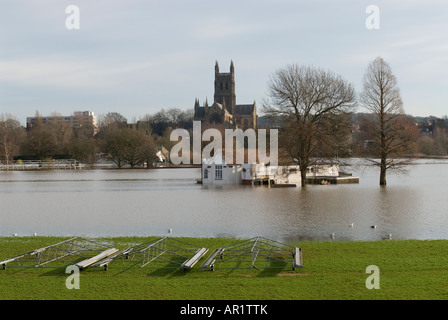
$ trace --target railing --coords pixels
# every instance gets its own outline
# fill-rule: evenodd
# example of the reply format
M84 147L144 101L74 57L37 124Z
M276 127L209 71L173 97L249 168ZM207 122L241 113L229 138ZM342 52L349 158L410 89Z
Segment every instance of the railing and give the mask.
M46 170L50 169L65 170L83 169L84 165L74 159L53 159L51 160L19 160L11 162L6 163L0 162L0 170L4 171L29 170Z

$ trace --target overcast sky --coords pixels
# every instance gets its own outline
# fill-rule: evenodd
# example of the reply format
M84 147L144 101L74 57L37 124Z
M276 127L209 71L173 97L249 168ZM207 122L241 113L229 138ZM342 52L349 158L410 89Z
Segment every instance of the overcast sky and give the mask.
M45 116L54 112L69 116L75 111L91 110L97 115L118 111L130 121L167 108L176 107L184 110L193 108L195 99L213 101L214 64L218 61L221 72L228 72L231 59L235 66L237 104L256 102L260 109L266 94L266 85L270 75L278 69L290 64L311 65L333 71L352 83L357 91L361 91L361 80L369 62L379 55L390 64L398 81L406 113L416 116L443 116L448 114L448 7L446 0L413 1L409 0L351 0L347 1L251 0L202 1L172 0L156 1L137 0L0 0L0 113L12 114L25 125L26 116L33 116L38 111ZM70 30L66 27L66 7L75 4L79 9L80 29ZM374 4L379 10L379 29L367 29L366 22L370 16L365 9Z

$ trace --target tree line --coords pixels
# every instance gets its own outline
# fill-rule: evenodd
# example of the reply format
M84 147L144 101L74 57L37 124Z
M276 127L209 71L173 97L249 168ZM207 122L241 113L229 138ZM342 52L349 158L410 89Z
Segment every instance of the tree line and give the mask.
M367 162L380 168L380 185L386 185L386 170L403 170L414 155L448 156L448 134L445 126L431 128L431 135L421 135L414 119L405 113L397 81L388 62L379 57L368 64L362 83L362 92L357 96L353 86L340 76L330 71L307 66L289 65L274 72L268 82L267 98L263 103L263 115L259 122L261 126L279 128L279 148L298 164L303 177L311 165L328 161L336 161L348 157L362 157ZM176 128L191 130L193 122L193 110L181 110L177 108L170 108L129 123L121 113L113 112L98 117L98 134L93 134L94 130L88 122L76 127L62 121L41 122L38 112L36 124L26 129L10 114L0 114L0 162L5 163L18 159L72 158L87 164L94 164L100 156L112 160L119 168L127 165L131 167L142 166L150 167L157 159L155 150L163 145L168 151L175 142L170 141L170 133ZM203 126L203 130L213 126L222 130L226 129L224 124L209 124Z
M367 163L378 167L380 172L379 184L383 186L387 184L386 173L391 170L404 171L412 160L412 156L416 153L419 131L414 121L405 114L397 80L389 64L382 57L378 57L368 64L362 80L362 92L357 96L352 85L336 73L318 68L295 65L289 65L273 73L268 84L268 99L264 104L264 112L276 122L280 121L283 125L280 132L281 143L299 166L302 178L302 187L305 183L306 170L312 165L326 161L338 161L338 156L355 155L363 158ZM360 118L356 131L350 124L350 118L359 106L368 114ZM438 135L446 146L447 133Z
M170 132L177 127L192 127L193 115L191 111L183 111L177 108L162 109L153 115L146 115L143 119L130 124L124 116L117 112L112 112L99 116L98 127L94 128L92 123L84 122L75 127L64 121L62 116L54 114L50 117L51 121L43 122L38 111L35 115L36 121L31 127L25 128L12 114L0 114L0 161L5 165L17 160L73 159L86 164L94 164L101 158L112 161L120 168L126 165L131 167L142 166L150 167L159 159L156 154L157 150L164 145L169 150L172 143L169 139Z

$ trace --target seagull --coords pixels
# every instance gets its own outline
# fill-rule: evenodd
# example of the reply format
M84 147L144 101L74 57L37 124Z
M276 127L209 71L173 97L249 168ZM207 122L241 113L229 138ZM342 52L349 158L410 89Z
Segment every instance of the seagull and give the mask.
M168 229L168 233L171 234L172 233L172 229L170 229L172 228Z
M354 223L352 223L348 225L350 226L348 227L353 228L354 227Z
M16 237L17 235L17 233L14 233L13 236Z
M371 225L370 228L375 229L376 229L376 225Z
M392 234L389 234L385 235L386 236L382 239L390 239L388 240L392 239Z
M32 234L35 236L37 236L37 233Z

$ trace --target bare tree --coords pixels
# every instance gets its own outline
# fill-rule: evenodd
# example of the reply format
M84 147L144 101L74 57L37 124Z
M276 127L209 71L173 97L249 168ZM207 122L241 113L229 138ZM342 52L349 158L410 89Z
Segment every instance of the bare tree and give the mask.
M151 136L148 136L137 130L129 128L125 128L113 127L108 130L105 140L105 149L108 153L111 160L120 168L127 164L132 168L145 163L150 163L154 162L156 151L155 144Z
M57 113L52 113L48 121L45 125L50 132L53 136L56 144L53 156L58 155L66 155L69 144L73 137L74 130L71 124L66 122L63 116Z
M328 154L328 148L337 149L335 144L337 139L345 139L350 128L342 124L347 118L347 114L352 111L356 104L353 86L334 73L311 67L304 67L296 65L289 65L273 74L268 84L268 94L272 100L264 105L265 114L273 118L280 118L283 124L280 134L280 144L286 148L292 158L297 160L301 173L303 187L306 183L306 172L309 166L313 165L318 156Z
M126 137L128 132L126 128L121 128L114 126L108 128L105 135L105 151L109 154L109 158L120 168L124 166L127 162L127 156L126 147L128 142Z
M127 120L124 116L119 113L115 112L110 112L105 115L99 115L98 120L99 131L104 131L113 127L121 127L119 128L127 127Z
M49 125L44 124L42 118L38 112L36 112L36 122L33 126L28 129L27 134L27 138L23 146L25 152L29 155L41 160L52 157L57 151L57 140L54 134Z
M153 138L150 136L145 136L143 141L138 150L138 153L141 164L146 164L146 168L148 168L152 167L154 163L158 160L157 153L157 148Z
M139 131L128 128L120 128L122 138L125 143L122 148L123 148L126 162L133 168L137 165L141 163L141 147L144 143L146 139L145 135Z
M404 114L403 105L396 78L392 72L391 67L380 56L369 64L363 79L363 90L360 96L360 102L372 115L366 125L364 130L366 137L364 147L366 153L368 162L380 168L380 176L379 185L386 185L386 173L389 169L394 170L403 171L406 165L411 163L410 153L416 138L414 132L415 126L412 127Z
M20 143L23 137L24 133L20 125L20 122L12 116L8 114L0 114L0 161L4 161L6 165L13 161L19 150Z
M95 139L83 136L75 136L70 142L67 147L67 153L70 157L75 159L78 161L92 165L95 163Z

